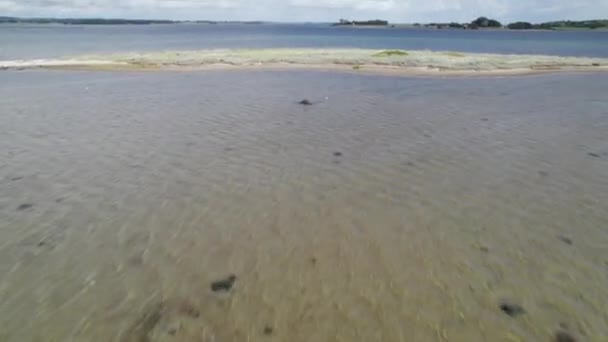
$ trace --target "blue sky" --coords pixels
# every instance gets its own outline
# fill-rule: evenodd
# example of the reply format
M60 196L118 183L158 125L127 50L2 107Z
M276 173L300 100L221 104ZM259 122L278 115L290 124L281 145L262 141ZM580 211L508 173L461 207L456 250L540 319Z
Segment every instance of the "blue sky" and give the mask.
M505 21L523 20L537 22L541 21L567 19L591 19L608 18L608 0L0 0L0 15L30 16L82 17L158 18L179 19L242 20L257 20L295 22L311 21L316 22L335 21L340 18L357 19L386 19L392 22L470 21L476 17L482 15Z

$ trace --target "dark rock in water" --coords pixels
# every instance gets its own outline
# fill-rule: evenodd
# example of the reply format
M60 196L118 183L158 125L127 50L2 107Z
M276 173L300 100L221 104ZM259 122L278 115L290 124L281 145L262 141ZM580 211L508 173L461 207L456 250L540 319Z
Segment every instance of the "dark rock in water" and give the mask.
M298 104L303 105L312 105L313 103L307 99L304 99L300 101L299 100Z
M561 241L569 245L572 245L573 243L571 239L563 235L558 235L557 238Z
M517 304L512 303L504 301L502 302L501 302L499 306L501 310L502 311L506 314L512 317L518 316L525 313L525 311L523 307Z
M33 207L33 204L25 203L26 204L22 204L17 207L17 209L18 211L22 211Z
M482 118L481 121L489 121L489 119L487 118Z
M200 317L200 311L190 303L188 302L182 302L179 306L179 312L184 315L192 318L196 318Z
M559 331L555 334L554 341L555 342L576 342L576 339L569 333L565 331Z
M600 67L600 63L592 63L592 66L598 67L599 65Z
M592 157L599 158L600 158L600 155L596 153L592 152L589 152L588 155Z
M235 275L231 275L224 279L216 281L211 284L211 290L214 292L226 292L230 290L233 286L236 280L236 276Z
M343 155L341 152L335 152L332 154L336 157L339 157Z
M17 177L15 177L11 178L11 181L17 181L23 179L23 177L19 176Z
M272 327L267 325L267 326L264 327L263 333L266 335L271 335L273 333L273 329Z

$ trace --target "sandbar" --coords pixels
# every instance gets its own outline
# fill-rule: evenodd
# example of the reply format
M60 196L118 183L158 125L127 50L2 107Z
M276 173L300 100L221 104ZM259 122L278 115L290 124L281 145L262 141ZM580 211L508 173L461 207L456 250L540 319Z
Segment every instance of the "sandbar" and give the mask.
M342 49L221 49L186 51L137 52L96 55L73 56L68 58L0 61L0 70L45 69L78 70L145 71L179 70L190 71L196 70L291 69L319 69L381 74L470 76L479 75L518 75L563 72L599 72L608 71L608 58L567 57L555 56L504 54L486 54L445 51L409 50Z

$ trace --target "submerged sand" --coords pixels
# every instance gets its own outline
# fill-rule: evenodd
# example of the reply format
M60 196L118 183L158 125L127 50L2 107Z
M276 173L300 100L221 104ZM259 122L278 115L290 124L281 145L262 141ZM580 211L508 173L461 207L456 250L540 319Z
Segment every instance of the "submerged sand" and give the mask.
M63 69L112 70L176 70L221 69L308 68L380 73L468 75L485 74L490 75L499 74L524 74L546 72L575 71L608 71L608 58L567 57L534 55L516 55L449 52L358 49L248 49L224 50L172 51L81 56L67 59L39 60L0 61L0 69L58 68Z
M5 342L352 342L555 342L562 333L579 342L608 342L608 97L608 76L588 74L498 78L370 77L345 73L293 72L53 72L7 72L0 74L0 145L3 151L0 184L0 341ZM296 104L304 95L315 103L309 107Z

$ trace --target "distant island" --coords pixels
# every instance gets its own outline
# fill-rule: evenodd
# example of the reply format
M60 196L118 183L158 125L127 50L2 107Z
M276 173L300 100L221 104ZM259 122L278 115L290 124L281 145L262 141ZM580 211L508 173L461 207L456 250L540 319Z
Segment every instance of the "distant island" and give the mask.
M542 23L543 24L532 25L531 29L593 29L608 28L608 20L598 20L576 21L558 21ZM522 23L525 26L530 26L525 22L519 22L517 23L510 24L507 26L511 29L527 29L522 27Z
M177 21L167 20L151 20L129 19L113 19L91 18L28 18L6 17L0 17L0 23L12 23L41 24L53 24L76 25L137 25L160 24L171 24L178 23Z
M520 21L504 25L497 20L484 17L480 17L469 23L455 23L457 22L445 23L413 24L416 27L421 27L441 29L499 29L522 30L553 30L584 29L604 29L608 28L608 20L568 21L570 20L548 22L536 24Z
M389 24L389 21L377 19L364 21L353 21L340 18L339 22L331 24L334 26L375 26L397 28L405 28L412 27L417 28L446 29L466 29L470 30L485 29L499 29L522 30L546 30L589 29L608 29L608 20L564 21L556 21L537 24L526 22L516 22L504 25L497 20L485 17L480 17L468 23L459 23L455 22L443 23L433 23L421 24L417 23L412 25L400 24Z
M344 19L340 19L338 23L334 23L333 26L388 26L389 22L385 20L375 19L377 20L359 21L351 21Z
M262 24L265 22L259 21L212 21L208 20L188 21L162 20L132 19L115 19L93 18L31 18L5 17L0 16L0 24L6 23L19 24L52 24L75 25L140 25L163 24L179 24L186 23L209 24Z

